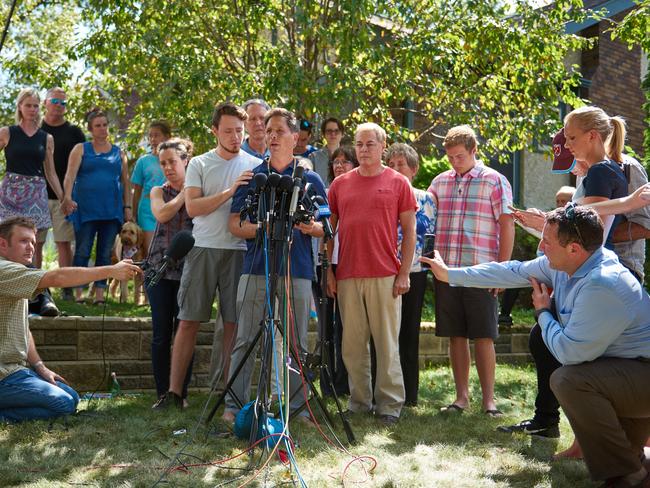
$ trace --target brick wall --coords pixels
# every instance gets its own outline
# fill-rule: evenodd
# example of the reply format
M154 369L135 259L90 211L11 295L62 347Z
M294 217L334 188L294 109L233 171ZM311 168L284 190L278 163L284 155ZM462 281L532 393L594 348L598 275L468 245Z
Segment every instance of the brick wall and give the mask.
M76 390L83 391L106 390L106 381L102 382L105 370L102 349L108 369L115 372L122 388L126 390L154 390L154 382L152 374L150 349L151 337L151 323L149 319L107 317L103 324L101 317L68 317L54 318L32 317L30 321L30 327L40 355L50 368L65 377ZM191 389L205 389L209 387L210 358L212 349L214 323L202 324L198 335ZM495 344L498 362L523 364L530 362L531 358L528 352L528 334L502 334ZM420 344L420 362L422 366L447 363L448 339L436 337L433 324L423 323ZM315 327L312 323L308 346L313 350L316 340Z
M592 77L592 84L588 91L588 97L593 104L601 107L610 115L621 115L626 119L628 130L628 136L627 143L639 154L643 155L644 112L642 107L645 100L641 87L641 51L639 47L629 50L626 45L617 40L613 41L608 31L611 27L611 23L606 20L598 23L598 64ZM612 17L615 22L622 20L629 10Z

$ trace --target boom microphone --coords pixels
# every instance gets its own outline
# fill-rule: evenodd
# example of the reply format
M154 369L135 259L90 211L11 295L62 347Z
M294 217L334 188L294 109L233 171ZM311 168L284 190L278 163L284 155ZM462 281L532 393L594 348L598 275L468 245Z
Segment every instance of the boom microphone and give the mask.
M170 264L175 264L187 255L194 245L195 240L190 231L184 230L177 233L172 239L169 246L165 252L161 264L148 281L147 288L155 286L162 277Z

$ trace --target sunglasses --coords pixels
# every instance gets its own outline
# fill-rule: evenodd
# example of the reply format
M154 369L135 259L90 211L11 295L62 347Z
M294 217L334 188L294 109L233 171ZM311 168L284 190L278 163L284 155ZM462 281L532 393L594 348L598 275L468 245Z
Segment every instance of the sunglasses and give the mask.
M565 214L567 218L572 224L577 235L580 243L584 248L584 241L582 237L578 227L575 221L575 210L577 206L576 202L570 201L572 202L567 203L565 207Z
M59 98L51 98L49 99L50 103L57 105L56 104L63 106L61 107L65 107L67 104L67 100Z

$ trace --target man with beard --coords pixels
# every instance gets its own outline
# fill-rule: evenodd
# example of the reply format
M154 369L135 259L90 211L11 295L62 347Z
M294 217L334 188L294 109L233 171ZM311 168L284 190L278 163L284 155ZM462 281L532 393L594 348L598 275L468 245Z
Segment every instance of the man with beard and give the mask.
M220 313L223 319L222 364L225 378L228 374L229 360L236 329L236 292L246 245L243 239L233 236L228 229L231 199L238 187L248 182L252 176L251 170L261 162L241 150L245 122L248 116L243 109L229 102L225 102L216 106L212 119L212 131L217 139L217 148L193 158L188 165L185 183L185 204L189 216L193 218L193 233L195 245L186 258L182 274L178 298L179 308L179 324L173 347L170 380L170 391L157 402L154 408L164 407L170 402L181 408L184 403L181 395L184 378L191 363L200 322L209 321L217 288L219 292Z

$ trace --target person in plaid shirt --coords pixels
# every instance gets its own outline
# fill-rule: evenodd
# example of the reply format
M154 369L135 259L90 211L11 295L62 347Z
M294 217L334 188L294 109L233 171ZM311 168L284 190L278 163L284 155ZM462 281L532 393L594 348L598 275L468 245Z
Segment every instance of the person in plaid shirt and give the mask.
M455 267L468 266L494 261L506 261L510 259L514 241L514 222L508 207L512 202L512 191L506 177L476 160L477 142L475 133L469 126L464 125L451 128L444 139L444 146L452 169L436 176L428 190L432 194L438 211L436 226L436 248L446 262ZM449 337L449 354L456 387L456 398L443 412L462 413L469 405L469 372L471 360L468 340L473 338L475 345L476 366L481 385L483 411L492 416L502 415L494 401L495 356L494 341L497 336L498 310L497 291L465 287L452 287L435 279L435 292L436 336Z
M27 314L27 300L41 289L49 287L74 287L110 277L120 280L132 278L136 273L141 275L143 271L129 261L122 261L114 265L89 268L81 267L69 267L47 270L26 267L32 263L36 242L36 227L32 220L22 217L13 217L0 222L0 423L52 418L74 413L79 400L78 394L69 386L64 378L48 368L38 354L29 326Z

